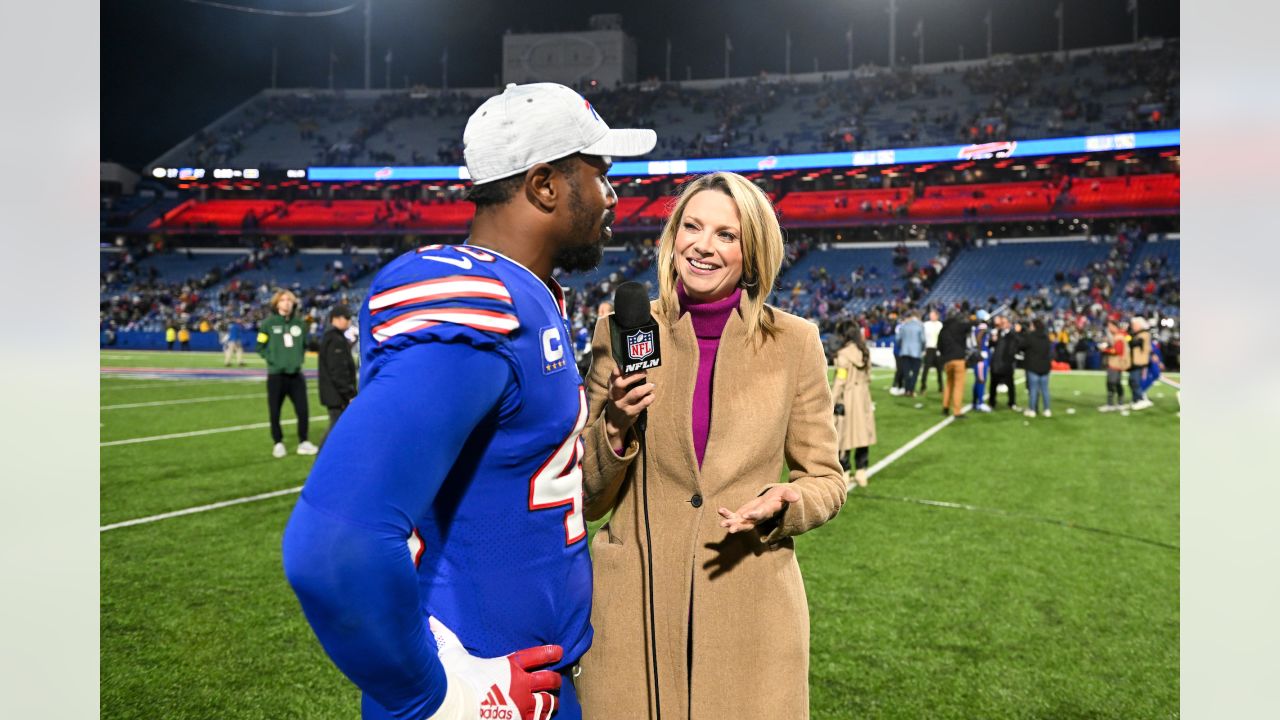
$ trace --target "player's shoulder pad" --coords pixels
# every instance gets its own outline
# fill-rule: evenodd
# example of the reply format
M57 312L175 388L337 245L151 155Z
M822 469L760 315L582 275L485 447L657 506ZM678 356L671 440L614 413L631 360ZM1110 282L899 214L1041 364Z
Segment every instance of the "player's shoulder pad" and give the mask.
M381 343L394 337L444 324L461 326L505 336L520 327L511 293L498 274L495 256L476 247L453 245L428 245L401 256L386 266L372 283L367 303L373 341Z

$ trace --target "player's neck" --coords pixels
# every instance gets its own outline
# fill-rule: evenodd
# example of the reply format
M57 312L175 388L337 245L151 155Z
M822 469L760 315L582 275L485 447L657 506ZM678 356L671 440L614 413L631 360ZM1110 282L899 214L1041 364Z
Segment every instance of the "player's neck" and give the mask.
M554 251L550 243L539 240L535 234L531 234L527 225L520 223L509 214L488 212L477 214L472 224L469 244L495 251L527 268L546 284L552 277Z

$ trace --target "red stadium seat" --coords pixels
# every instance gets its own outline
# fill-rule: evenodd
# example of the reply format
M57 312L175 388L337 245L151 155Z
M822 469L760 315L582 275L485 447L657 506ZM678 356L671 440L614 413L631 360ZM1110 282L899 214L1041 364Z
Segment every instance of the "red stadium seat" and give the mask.
M1180 205L1180 176L1173 174L1155 174L1151 175L1094 178L1080 178L1075 180L1066 195L1065 208L1080 212L1150 209L1176 210Z
M927 187L921 196L911 203L908 214L912 218L932 218L976 216L985 217L1013 216L1050 213L1060 190L1052 183L1045 181L994 183Z
M801 191L788 193L776 204L782 222L822 221L833 221L894 216L911 197L911 191L907 188L813 191Z

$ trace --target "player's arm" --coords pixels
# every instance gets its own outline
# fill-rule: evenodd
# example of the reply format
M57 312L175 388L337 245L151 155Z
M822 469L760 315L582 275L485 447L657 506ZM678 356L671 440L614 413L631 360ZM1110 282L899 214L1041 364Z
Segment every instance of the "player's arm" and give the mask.
M475 688L459 674L479 672L507 684L515 684L517 661L524 667L559 660L554 647L536 648L533 655L485 660L470 657L447 629L430 627L421 612L415 558L410 547L414 520L426 512L472 431L497 410L514 374L503 356L462 343L431 342L404 347L385 360L365 390L330 433L286 529L283 544L284 570L318 639L339 669L395 718L476 718ZM523 674L527 692L529 677L539 680L533 690L558 688L559 675L546 673ZM540 692L544 707L551 696Z

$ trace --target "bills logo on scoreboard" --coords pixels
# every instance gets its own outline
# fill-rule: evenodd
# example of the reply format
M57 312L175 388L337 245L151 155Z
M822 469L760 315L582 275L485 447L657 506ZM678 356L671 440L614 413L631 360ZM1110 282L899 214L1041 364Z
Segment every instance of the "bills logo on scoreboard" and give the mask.
M628 358L633 361L643 361L652 355L654 351L654 344L653 340L654 334L652 331L638 330L626 336Z

